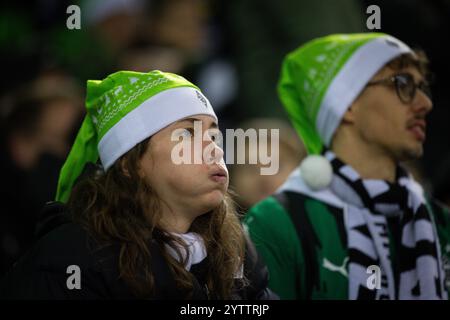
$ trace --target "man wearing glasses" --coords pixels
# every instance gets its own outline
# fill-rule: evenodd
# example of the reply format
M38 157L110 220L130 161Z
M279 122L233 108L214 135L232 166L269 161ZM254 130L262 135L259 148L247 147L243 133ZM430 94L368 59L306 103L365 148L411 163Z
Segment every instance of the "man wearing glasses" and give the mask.
M424 53L413 50L394 37L380 33L338 34L312 40L286 56L283 63L278 89L280 98L294 126L310 154L291 175L277 193L254 206L246 216L245 223L254 242L269 268L270 286L282 299L447 299L450 286L449 262L450 254L450 216L447 210L425 195L421 187L399 163L418 158L423 154L426 126L426 117L432 108L427 82L427 60Z

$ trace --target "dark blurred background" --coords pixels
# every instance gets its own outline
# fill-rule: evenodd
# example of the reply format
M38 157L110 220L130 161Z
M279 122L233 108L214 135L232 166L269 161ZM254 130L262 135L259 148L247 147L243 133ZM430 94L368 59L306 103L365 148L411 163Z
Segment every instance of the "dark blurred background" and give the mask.
M3 1L0 5L0 55L2 70L0 78L0 175L0 277L33 242L33 235L40 209L48 201L53 199L59 170L69 150L83 116L84 85L87 79L102 79L112 72L125 69L144 72L154 69L179 73L198 85L210 100L221 121L221 128L280 128L280 174L268 177L259 175L258 165L231 166L231 186L238 194L237 199L243 210L274 191L305 154L302 145L290 127L276 94L276 85L282 60L285 54L312 38L333 33L366 32L367 6L375 4L381 8L381 31L397 37L413 47L425 50L431 61L431 69L434 73L433 91L434 109L429 118L428 136L423 160L407 164L428 191L450 205L450 125L450 93L450 65L446 43L450 37L450 0L403 0L375 1L351 0L146 0L35 0L19 5L18 1ZM70 30L66 27L67 7L74 4L81 8L81 30Z

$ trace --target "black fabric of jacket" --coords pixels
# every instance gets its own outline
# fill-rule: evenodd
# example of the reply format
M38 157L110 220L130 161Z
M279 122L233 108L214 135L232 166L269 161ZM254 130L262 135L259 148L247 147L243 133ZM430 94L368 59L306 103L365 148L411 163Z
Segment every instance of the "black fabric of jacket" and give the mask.
M119 259L120 249L119 245L111 245L104 247L96 246L94 241L80 225L70 221L65 215L63 204L55 202L47 205L43 212L42 221L38 226L37 233L39 240L28 253L21 258L0 282L0 299L132 299L136 298L129 286L119 277ZM244 267L244 273L249 281L249 286L234 290L233 299L278 299L267 287L268 279L268 273L267 269L259 257L252 243L248 239ZM155 241L149 245L151 256L151 270L154 276L155 288L153 299L186 299L183 293L176 287L174 279L161 253L161 248ZM201 262L192 266L190 271L194 276L193 286L194 290L190 300L214 298L214 293L207 292L204 280L205 271L208 257ZM70 265L77 265L80 269L80 279L81 289L68 289L67 280L73 274L67 270Z

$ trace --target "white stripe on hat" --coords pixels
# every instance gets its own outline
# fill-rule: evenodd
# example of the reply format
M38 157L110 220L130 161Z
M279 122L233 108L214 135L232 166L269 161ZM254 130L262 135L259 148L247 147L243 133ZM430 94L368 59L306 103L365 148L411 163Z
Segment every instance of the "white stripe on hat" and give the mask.
M214 118L217 123L217 117L208 99L199 91L191 87L177 87L179 88L168 89L153 96L127 114L109 130L105 134L100 141L98 145L99 155L105 171L120 157L139 143L171 124L186 117L197 115L208 115Z
M373 76L387 63L398 56L405 53L412 53L412 51L407 45L395 38L390 36L382 36L384 37L375 38L362 46L352 55L332 81L321 103L316 122L316 129L326 147L330 145L332 137L340 123L343 116L348 108L364 88Z

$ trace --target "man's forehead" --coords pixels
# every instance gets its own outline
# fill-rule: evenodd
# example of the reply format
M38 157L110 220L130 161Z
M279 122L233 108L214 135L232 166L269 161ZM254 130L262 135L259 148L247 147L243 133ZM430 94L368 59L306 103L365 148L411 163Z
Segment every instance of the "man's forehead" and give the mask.
M417 67L413 66L409 66L399 69L393 68L386 65L375 74L372 78L372 80L376 80L403 73L407 73L411 74L414 78L416 82L423 81L424 77L418 69Z

